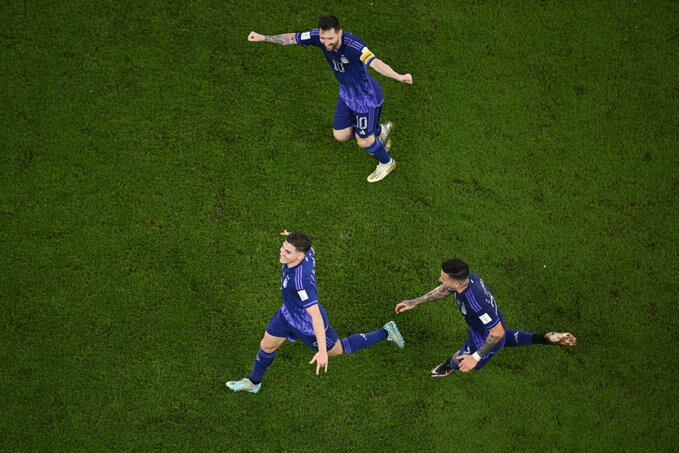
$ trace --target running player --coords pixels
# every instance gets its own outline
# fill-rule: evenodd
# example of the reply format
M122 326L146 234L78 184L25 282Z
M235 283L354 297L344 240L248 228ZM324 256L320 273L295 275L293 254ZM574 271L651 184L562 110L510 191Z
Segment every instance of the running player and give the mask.
M301 340L316 353L309 363L316 363L316 375L322 367L327 373L329 357L352 353L369 348L381 341L386 340L392 341L400 348L404 348L404 341L395 323L391 320L381 328L364 334L356 334L340 340L337 333L330 324L326 310L320 303L317 295L315 270L316 264L310 238L302 232L289 233L284 231L285 239L280 249L279 259L282 265L280 288L283 304L273 317L268 326L260 343L260 349L257 355L252 373L249 378L227 382L225 386L234 391L259 392L264 374L276 357L276 350L288 340L292 341Z
M262 35L253 31L247 36L250 42L269 42L284 45L300 45L304 47L313 46L321 49L339 83L339 94L334 117L333 134L336 140L343 142L348 141L355 137L359 146L374 157L378 162L376 169L366 178L370 182L377 182L386 177L396 167L396 162L390 154L388 137L393 127L391 122L381 125L380 120L384 99L380 85L368 72L367 67L370 67L382 75L406 84L412 84L413 79L411 74L399 74L388 65L376 57L360 38L343 30L338 19L332 15L319 18L318 28L299 33L289 33L271 36Z

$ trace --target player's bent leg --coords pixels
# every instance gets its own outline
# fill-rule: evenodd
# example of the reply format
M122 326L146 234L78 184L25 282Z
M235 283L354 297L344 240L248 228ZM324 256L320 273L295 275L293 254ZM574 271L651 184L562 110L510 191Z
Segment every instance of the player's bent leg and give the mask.
M342 129L338 130L339 129L333 129L333 135L336 140L340 142L345 142L349 141L353 138L354 134L353 127L350 127Z
M332 348L328 350L328 354L331 358L332 357L338 356L344 354L342 343L339 339L338 341L336 341Z
M278 337L265 332L263 337L260 343L260 348L264 351L268 353L273 353L281 346L287 341L287 338Z

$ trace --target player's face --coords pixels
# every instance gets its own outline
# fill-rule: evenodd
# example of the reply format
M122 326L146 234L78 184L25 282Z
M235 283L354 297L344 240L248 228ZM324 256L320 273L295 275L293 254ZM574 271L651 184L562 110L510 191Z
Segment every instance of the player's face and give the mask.
M440 275L439 282L443 284L447 288L458 293L464 290L465 286L464 282L452 278L446 273L441 270Z
M296 250L294 246L286 241L284 241L280 249L279 254L279 260L281 264L288 264L293 263L300 259L303 253Z
M335 51L341 46L342 30L328 29L330 30L320 30L319 38L321 42L325 47L326 51Z

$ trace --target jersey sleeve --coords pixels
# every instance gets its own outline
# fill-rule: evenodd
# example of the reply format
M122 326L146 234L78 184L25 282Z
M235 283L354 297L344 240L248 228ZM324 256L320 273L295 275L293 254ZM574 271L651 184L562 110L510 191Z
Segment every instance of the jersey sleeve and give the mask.
M322 47L320 40L319 33L319 29L314 29L304 32L300 32L295 34L295 39L297 44L303 47L313 46L318 47Z
M469 307L474 311L474 315L479 321L485 330L489 330L496 326L500 321L500 319L497 307L493 301L482 295L476 295L470 290L468 294Z
M369 49L363 41L355 37L351 37L353 38L347 40L347 44L345 52L348 53L351 58L358 60L365 65L368 66L376 59L376 57L373 52Z
M315 281L311 275L304 276L302 272L298 272L295 276L295 288L304 309L308 308L319 303L318 298Z

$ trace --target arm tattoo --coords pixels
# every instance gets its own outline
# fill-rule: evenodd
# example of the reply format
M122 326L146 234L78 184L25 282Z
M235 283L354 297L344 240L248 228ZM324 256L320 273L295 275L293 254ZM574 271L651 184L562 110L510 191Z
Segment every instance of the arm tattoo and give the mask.
M411 306L413 307L425 302L443 299L450 295L452 293L443 285L441 285L424 295L418 298L406 302Z
M285 34L266 36L264 37L264 41L282 45L289 45L296 44L295 35L294 33L287 33Z
M484 345L476 351L482 358L489 352L500 342L503 337L491 334L489 334Z

